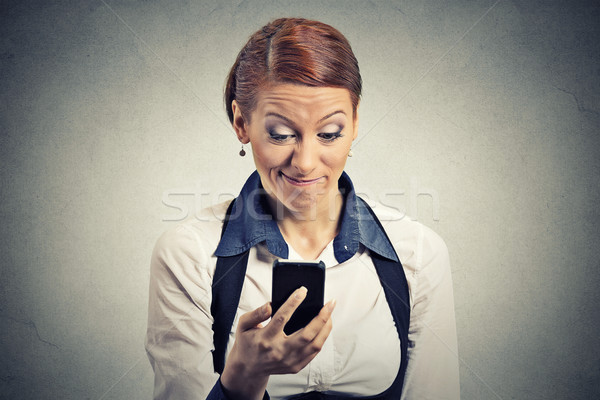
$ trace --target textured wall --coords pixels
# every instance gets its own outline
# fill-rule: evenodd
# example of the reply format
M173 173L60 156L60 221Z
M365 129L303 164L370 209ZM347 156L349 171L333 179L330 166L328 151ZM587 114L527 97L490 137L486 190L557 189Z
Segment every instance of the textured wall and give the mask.
M58 1L14 1L0 2L0 128L1 182L0 237L0 398L143 399L151 397L152 372L144 352L149 257L156 237L179 218L217 199L220 193L236 193L252 168L251 158L238 158L239 147L222 108L221 92L226 73L248 35L272 18L287 15L320 19L340 29L352 41L365 82L359 136L347 169L361 192L411 213L446 238L453 263L463 399L590 399L600 394L599 238L600 126L600 11L597 1L304 1L128 1L106 0Z

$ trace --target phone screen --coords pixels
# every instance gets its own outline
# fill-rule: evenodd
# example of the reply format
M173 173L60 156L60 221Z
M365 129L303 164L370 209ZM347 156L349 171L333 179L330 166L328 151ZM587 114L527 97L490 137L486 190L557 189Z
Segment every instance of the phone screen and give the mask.
M324 299L325 265L322 261L318 262L302 261L288 261L276 260L273 265L272 307L274 315L277 311L295 290L303 286L307 288L307 296L295 311L284 328L284 332L289 335L302 328L308 324L319 312L323 306Z

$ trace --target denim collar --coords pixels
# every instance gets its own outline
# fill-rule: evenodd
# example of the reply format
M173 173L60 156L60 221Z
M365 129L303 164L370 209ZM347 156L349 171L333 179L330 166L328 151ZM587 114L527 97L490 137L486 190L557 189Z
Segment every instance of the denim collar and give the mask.
M286 260L289 256L288 247L281 234L276 221L272 216L265 192L260 180L258 172L254 171L244 185L232 208L230 218L215 253L215 256L233 256L244 252L259 243L265 242L269 252L278 257ZM363 200L355 194L353 185L348 175L344 171L338 182L338 186L342 194L346 196L340 231L333 241L334 254L337 261L343 263L352 257L359 249L359 244L363 245L371 251L391 260L399 262L396 253L379 222Z

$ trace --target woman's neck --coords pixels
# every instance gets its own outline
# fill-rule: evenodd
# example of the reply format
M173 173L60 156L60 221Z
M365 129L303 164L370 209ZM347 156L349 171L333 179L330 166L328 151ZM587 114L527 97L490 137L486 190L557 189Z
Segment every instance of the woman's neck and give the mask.
M294 248L303 259L315 259L319 256L330 241L338 234L344 200L339 191L329 197L328 201L322 201L313 208L308 209L301 212L291 210L284 208L283 213L283 217L277 221L280 231L286 242Z

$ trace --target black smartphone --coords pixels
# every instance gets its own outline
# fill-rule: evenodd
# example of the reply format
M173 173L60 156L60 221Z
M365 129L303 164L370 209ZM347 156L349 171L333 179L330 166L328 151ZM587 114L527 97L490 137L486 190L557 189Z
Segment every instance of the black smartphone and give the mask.
M307 288L307 296L295 311L285 326L284 331L288 336L307 325L322 309L324 300L325 266L323 262L279 260L275 260L273 264L272 297L273 316L277 311L295 290L303 286Z

